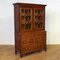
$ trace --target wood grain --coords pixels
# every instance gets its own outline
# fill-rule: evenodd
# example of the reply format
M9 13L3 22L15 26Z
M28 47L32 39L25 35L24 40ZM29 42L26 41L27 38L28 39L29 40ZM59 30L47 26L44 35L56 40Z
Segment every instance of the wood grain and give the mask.
M21 58L19 54L15 55L15 50L14 52L15 49L13 45L0 45L0 60L60 60L60 45L48 45L47 47L47 51L46 52L44 51L39 52L28 55Z

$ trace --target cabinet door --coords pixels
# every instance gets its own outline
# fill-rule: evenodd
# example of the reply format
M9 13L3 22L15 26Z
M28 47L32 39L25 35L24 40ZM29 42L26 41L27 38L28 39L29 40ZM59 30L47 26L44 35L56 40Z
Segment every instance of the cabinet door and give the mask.
M20 41L21 45L21 52L23 53L32 52L34 48L34 38L32 33L30 32L27 33L26 31L25 33L21 34L21 43Z
M23 31L28 31L32 30L32 23L33 25L32 20L32 8L24 7L22 8L21 6L20 11L20 30Z
M34 36L36 36L34 38L35 50L39 50L45 48L46 44L46 33L45 32L41 32L37 31L39 32L35 32Z
M45 26L45 12L44 14L45 10L44 12L44 7L40 7L42 8L34 8L34 30L44 30L45 29L44 24Z
M45 49L46 45L46 31L39 33L39 36L42 36L40 37L41 43L40 44L42 49Z

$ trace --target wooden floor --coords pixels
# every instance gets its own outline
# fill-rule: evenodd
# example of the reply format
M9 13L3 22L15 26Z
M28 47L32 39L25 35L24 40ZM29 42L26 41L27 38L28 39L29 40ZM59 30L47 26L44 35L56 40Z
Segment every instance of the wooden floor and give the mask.
M60 60L60 45L51 45L47 46L47 51L45 52L46 51L42 51L28 55L21 58L19 54L15 55L14 51L14 49L15 51L14 46L10 46L6 45L8 46L0 46L0 60Z

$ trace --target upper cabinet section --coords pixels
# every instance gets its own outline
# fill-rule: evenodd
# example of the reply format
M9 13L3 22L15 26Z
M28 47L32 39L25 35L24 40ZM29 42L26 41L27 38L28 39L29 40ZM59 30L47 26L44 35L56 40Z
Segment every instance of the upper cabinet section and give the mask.
M25 3L15 3L12 5L17 6L18 4L21 8L21 6L24 7L24 6L27 7L40 7L40 5L42 9L43 5L45 7L47 5L41 4L37 4Z
M14 6L14 11L15 17L15 21L16 29L15 27L16 32L25 31L31 31L34 30L32 31L37 30L45 30L45 7L46 5L39 4L35 4L21 3L15 3Z

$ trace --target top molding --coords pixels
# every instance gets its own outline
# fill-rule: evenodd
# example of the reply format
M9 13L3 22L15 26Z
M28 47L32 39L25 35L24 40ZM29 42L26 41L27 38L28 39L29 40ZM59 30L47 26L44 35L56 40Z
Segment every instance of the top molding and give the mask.
M39 4L29 3L13 3L13 5L22 5L20 4L27 5L34 5L41 6L39 5L43 6L47 6L43 4Z

